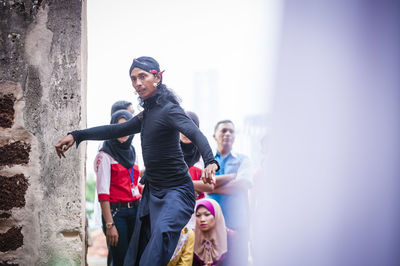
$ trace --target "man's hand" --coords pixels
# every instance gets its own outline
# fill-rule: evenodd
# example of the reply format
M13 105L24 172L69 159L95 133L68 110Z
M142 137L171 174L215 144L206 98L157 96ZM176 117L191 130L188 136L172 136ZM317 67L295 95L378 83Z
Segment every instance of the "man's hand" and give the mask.
M202 181L206 184L211 184L215 185L215 173L218 168L217 164L213 163L212 163L208 165L207 166L202 172L202 177L201 175Z
M144 168L140 170L139 173L139 177L143 177L145 170L145 168Z
M118 232L115 226L110 227L112 228L107 228L106 231L106 237L107 243L111 245L112 246L116 247L118 243L118 239L119 237Z
M68 150L74 143L75 141L72 135L70 134L69 134L63 138L57 143L55 147L56 149L57 154L61 159L61 156L65 158L64 152Z

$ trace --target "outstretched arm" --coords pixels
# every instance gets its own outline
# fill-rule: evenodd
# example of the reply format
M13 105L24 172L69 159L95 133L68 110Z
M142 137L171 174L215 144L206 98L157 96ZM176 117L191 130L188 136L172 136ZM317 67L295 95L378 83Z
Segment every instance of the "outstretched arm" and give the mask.
M69 134L68 135L64 137L60 140L58 142L55 147L57 154L59 157L59 158L63 157L65 158L64 152L65 152L73 145L75 141L73 136Z
M64 152L68 150L75 142L78 147L81 141L88 140L104 140L113 139L130 135L140 132L141 128L141 121L137 115L131 119L123 123L94 127L82 130L76 130L71 132L66 136L59 141L55 146L57 154L60 158L65 157Z

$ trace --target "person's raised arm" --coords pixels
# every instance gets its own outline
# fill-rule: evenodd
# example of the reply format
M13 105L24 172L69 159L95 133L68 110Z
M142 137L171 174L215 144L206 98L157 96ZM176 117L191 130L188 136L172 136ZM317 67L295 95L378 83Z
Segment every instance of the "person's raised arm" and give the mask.
M55 146L57 154L60 158L63 157L65 158L64 152L66 152L75 142L77 147L81 141L90 140L105 140L118 138L134 134L139 133L141 129L141 120L138 115L123 123L117 124L113 124L95 127L90 128L82 130L76 130L71 132L66 136L61 139Z
M204 161L205 167L202 174L202 179L204 183L215 183L213 179L215 172L219 170L218 162L214 158L211 148L206 138L196 125L193 122L185 113L183 109L178 105L173 104L170 109L168 115L169 123L188 138L196 145Z

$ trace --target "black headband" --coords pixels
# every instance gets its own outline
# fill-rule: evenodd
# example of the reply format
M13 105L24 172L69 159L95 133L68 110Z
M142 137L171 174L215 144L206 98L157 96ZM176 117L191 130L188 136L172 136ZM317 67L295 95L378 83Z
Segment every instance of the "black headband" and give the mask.
M135 67L139 68L153 74L157 74L160 73L160 68L158 63L154 58L150 57L142 56L144 57L135 58L132 63L129 71L129 75L131 75L132 71Z

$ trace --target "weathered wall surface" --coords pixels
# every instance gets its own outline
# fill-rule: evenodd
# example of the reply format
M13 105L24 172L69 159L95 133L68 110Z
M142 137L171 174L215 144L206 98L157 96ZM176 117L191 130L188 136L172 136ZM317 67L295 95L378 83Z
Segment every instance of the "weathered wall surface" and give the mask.
M0 0L0 265L84 265L85 218L84 195L84 170L85 146L70 151L66 159L61 160L57 157L54 147L55 143L70 130L86 126L86 28L85 2L78 0L61 1L27 0Z

